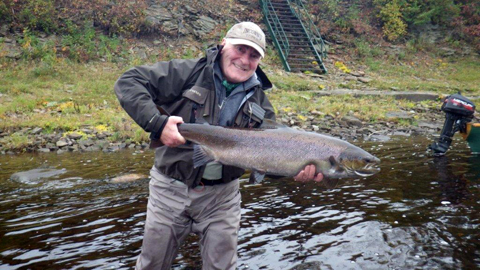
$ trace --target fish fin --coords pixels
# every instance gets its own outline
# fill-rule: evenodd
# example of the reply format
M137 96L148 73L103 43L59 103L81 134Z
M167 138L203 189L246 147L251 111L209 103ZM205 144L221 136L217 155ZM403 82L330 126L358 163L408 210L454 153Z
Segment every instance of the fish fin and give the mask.
M257 171L256 172L255 170L251 172L249 180L249 184L259 184L263 181L265 176L265 172Z
M262 129L269 129L286 128L291 128L287 126L270 119L263 119L262 123L259 128Z
M215 160L206 148L201 146L197 144L196 143L193 147L194 150L193 155L193 162L194 168L196 168L204 165L207 164L207 163Z
M336 167L334 168L338 167L338 163L337 162L333 156L330 156L329 159L329 161L332 167Z
M324 183L325 187L327 187L329 189L335 188L337 186L339 179L324 178L322 181Z

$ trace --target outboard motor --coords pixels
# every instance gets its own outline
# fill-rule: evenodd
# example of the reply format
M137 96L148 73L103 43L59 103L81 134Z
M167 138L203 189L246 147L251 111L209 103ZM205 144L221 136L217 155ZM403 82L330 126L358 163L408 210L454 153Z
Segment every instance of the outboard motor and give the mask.
M446 117L441 133L440 138L435 142L431 144L428 148L432 150L436 156L444 155L449 148L450 144L451 144L453 135L458 131L462 133L466 133L467 127L467 123L472 121L475 110L475 104L465 97L458 93L446 97L442 105L441 110L446 113Z

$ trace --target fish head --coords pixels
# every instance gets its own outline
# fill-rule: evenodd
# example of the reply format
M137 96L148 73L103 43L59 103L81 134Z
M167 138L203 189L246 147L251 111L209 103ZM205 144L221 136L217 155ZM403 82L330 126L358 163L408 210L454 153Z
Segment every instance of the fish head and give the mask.
M381 160L360 148L356 147L349 147L340 153L337 158L330 157L330 162L332 166L333 174L340 178L347 177L354 177L356 176L365 177L373 175L379 172L381 170L378 166Z

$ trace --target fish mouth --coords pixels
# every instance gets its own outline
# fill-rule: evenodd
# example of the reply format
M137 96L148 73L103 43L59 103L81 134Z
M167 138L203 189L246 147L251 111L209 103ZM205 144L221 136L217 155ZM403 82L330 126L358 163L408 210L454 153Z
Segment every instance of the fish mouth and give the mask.
M379 172L380 170L380 168L371 168L366 170L367 169L355 170L353 171L355 174L361 177L367 177L375 174Z
M344 164L344 168L348 173L352 175L356 175L362 177L367 177L375 174L379 172L381 170L378 166L379 160L377 159L370 162L365 163L365 161L361 162L357 161L349 164Z

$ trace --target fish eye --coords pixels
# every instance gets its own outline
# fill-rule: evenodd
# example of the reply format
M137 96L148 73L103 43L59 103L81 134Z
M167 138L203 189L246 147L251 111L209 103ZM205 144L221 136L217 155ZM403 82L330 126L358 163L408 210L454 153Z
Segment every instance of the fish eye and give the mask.
M366 163L370 163L373 161L369 158L366 158L364 159Z

